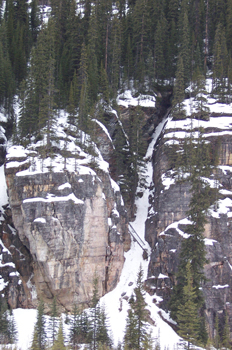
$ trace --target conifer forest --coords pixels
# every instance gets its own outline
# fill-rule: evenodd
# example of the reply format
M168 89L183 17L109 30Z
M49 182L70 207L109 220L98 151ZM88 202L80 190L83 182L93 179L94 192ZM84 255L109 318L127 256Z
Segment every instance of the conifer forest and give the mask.
M52 212L57 223L62 215L57 214L54 197L61 198L60 191L72 202L72 209L83 205L89 194L91 206L95 195L104 199L107 191L108 227L107 246L104 258L104 278L97 273L82 295L79 288L75 297L82 302L70 304L47 276L42 280L48 268L45 260L33 265L32 261L38 252L30 252L30 270L27 274L34 277L34 271L41 273L35 283L37 290L37 313L30 350L60 350L71 349L106 350L110 349L139 350L162 350L158 336L154 339L150 326L154 324L147 310L146 294L157 288L160 278L167 293L162 294L161 306L170 316L169 324L181 339L179 350L200 347L210 349L232 349L231 334L232 310L213 311L205 304L206 294L202 289L209 281L204 269L209 263L205 240L208 210L220 200L219 185L212 186L205 180L214 177L215 183L223 182L217 169L218 164L223 162L220 154L221 140L206 139L200 123L210 121L210 109L205 95L226 106L232 104L232 0L0 0L0 114L6 117L3 127L10 146L22 147L31 164L22 157L19 171L28 170L30 166L35 170L39 159L43 171L46 165L50 175L55 167L52 163L58 153L62 160L62 172L70 180L69 184L54 175L55 191L50 197L38 188L38 201L26 195L26 185L19 205L20 188L17 192L17 205L23 207L25 217L33 216L32 224L27 226L16 223L14 229L31 227L32 236L41 232L38 225L48 224L48 211ZM115 288L119 281L124 261L124 252L129 251L130 240L123 231L128 231L128 224L136 218L135 199L142 198L147 188L153 192L155 200L148 198L151 216L147 215L145 240L150 245L149 249L143 247L143 260L148 261L150 248L154 259L148 262L149 274L140 266L136 276L133 292L126 300L128 306L123 339L116 347L112 338L104 304L99 302L100 298ZM178 246L168 247L170 254L178 251L178 259L168 260L164 275L160 268L159 277L154 277L163 252L168 228L171 237L174 219L165 218L165 227L161 229L162 220L154 216L158 213L155 201L162 197L165 186L160 190L160 184L153 172L153 187L146 182L148 161L154 161L163 180L169 170L170 177L182 189L188 182L187 196L189 201L184 209L187 221L177 227L185 233ZM117 97L128 90L135 97L148 95L155 98L157 111L146 110L147 116L139 103L130 110L122 121L118 118L109 137L113 156L106 160L110 165L103 177L98 160L100 156L93 143L100 144L96 129L100 124L103 130L110 119L106 113L118 114ZM0 296L0 347L15 345L18 336L8 292L8 297ZM164 110L165 117L171 117L173 123L166 133L161 130L153 146L158 144L161 136L167 139L160 147L165 155L159 164L157 154L144 155L156 129L164 120L160 116ZM90 167L89 176L96 176L97 180L88 180L88 195L81 189L77 199L69 188L74 187L77 193L83 181L75 175L78 161ZM170 133L182 130L178 123L187 120L185 100L194 98L194 110L190 112L191 129L180 141ZM123 201L113 198L107 175L117 183ZM9 196L14 203L12 171L5 165ZM118 271L112 279L113 244L118 247ZM51 209L37 217L32 203L39 201ZM41 188L48 179L40 175L30 187ZM151 132L147 125L152 113L160 114ZM26 251L33 245L23 233L20 237ZM66 113L67 121L58 137L58 131L62 113ZM83 282L80 270L75 272L75 282L78 287ZM69 247L69 251L84 244L79 237ZM179 266L171 272L166 268L175 260ZM48 235L48 247L52 238L52 249L60 242ZM108 185L99 185L101 196L94 192L97 181ZM206 79L212 82L212 91L206 91ZM72 175L67 163L71 158L74 169ZM148 221L152 217L161 230L155 232L153 221ZM35 307L33 297L25 308ZM51 228L58 236L58 223ZM5 154L7 163L16 159ZM54 258L60 262L62 253L60 247L59 256ZM46 282L49 287L42 298ZM83 213L79 208L77 222ZM167 276L171 286L164 283ZM66 232L73 233L71 225ZM155 288L149 280L155 279ZM19 215L12 210L14 219ZM32 206L26 214L27 204ZM82 254L76 251L75 259ZM84 298L88 294L88 303ZM168 170L164 175L165 165Z

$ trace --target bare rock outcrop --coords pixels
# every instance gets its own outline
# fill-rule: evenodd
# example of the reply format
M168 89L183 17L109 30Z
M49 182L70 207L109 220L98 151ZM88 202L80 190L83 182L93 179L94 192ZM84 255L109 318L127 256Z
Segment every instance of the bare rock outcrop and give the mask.
M185 237L186 214L191 196L189 181L177 181L170 165L172 161L170 149L177 144L183 143L182 132L186 132L187 120L184 127L181 120L166 126L154 150L153 157L153 163L154 171L153 175L154 189L151 189L149 214L146 224L146 239L152 248L146 285L151 294L156 293L159 297L157 301L161 307L168 310L168 303L178 267L181 242ZM232 170L231 163L232 138L230 134L229 119L221 121L219 115L217 121L220 128L210 126L216 121L209 120L207 129L207 122L203 122L205 127L204 136L207 141L211 143L212 149L218 149L219 164L207 181L213 186L219 187L218 197L208 213L207 222L205 226L205 245L208 262L205 266L204 271L207 281L202 285L202 289L205 301L205 311L208 333L213 338L216 314L221 326L225 321L225 315L228 311L230 325L232 330L232 259L231 255L232 243Z
M115 183L110 178L109 174L96 166L96 172L86 166L78 166L76 171L65 170L55 171L31 171L31 163L29 155L23 150L16 155L14 151L8 156L5 170L13 221L21 241L31 254L33 260L32 264L33 270L33 282L36 286L37 296L47 301L56 296L59 303L69 310L73 309L73 303L87 305L92 295L93 279L97 276L99 284L99 294L103 295L115 287L119 279L124 261L123 237L127 232L127 219L119 189Z

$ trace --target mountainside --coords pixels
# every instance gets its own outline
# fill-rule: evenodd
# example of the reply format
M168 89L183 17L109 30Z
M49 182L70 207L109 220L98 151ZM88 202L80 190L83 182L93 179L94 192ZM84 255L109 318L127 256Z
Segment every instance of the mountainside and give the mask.
M73 143L73 136L68 136L65 143L57 142L57 153L51 158L42 158L38 152L41 143L26 149L20 146L14 146L8 149L5 171L14 225L9 210L5 205L5 221L2 222L2 240L12 254L2 255L2 273L6 268L8 261L13 261L11 270L1 274L5 284L5 292L12 307L27 307L36 306L38 296L43 298L48 304L54 295L65 309L72 310L73 301L88 305L92 291L92 282L96 273L99 278L99 287L100 295L108 293L103 299L110 317L110 323L115 330L114 337L121 341L128 307L128 298L133 290L140 260L145 272L145 283L150 311L154 320L158 306L168 311L170 297L178 268L181 242L189 236L185 231L188 224L187 212L191 197L191 186L180 159L173 161L173 157L186 151L184 145L190 134L197 144L200 134L210 145L213 157L218 158L218 166L212 166L211 173L204 181L217 191L213 192L212 204L207 213L207 222L204 233L204 240L208 260L203 271L207 279L202 285L204 300L204 313L209 336L213 338L215 330L215 319L217 314L222 328L225 321L226 311L230 318L231 308L230 282L231 278L230 242L231 174L230 106L219 103L208 96L209 120L191 119L189 105L193 111L196 98L185 100L185 108L189 118L182 120L171 120L170 116L164 114L162 119L158 108L149 105L149 98L139 101L144 113L148 113L144 128L144 138L149 138L149 149L145 157L147 170L139 176L148 176L146 185L142 182L137 189L136 206L134 210L136 221L131 223L142 239L146 239L150 246L146 246L149 260L143 260L143 251L135 241L126 255L127 263L119 284L120 276L124 262L123 251L129 249L128 223L129 217L124 208L119 188L109 176L107 163L103 160L95 145L92 144L92 156L82 150L90 140L78 146ZM112 163L114 148L110 134L114 129L110 122L109 131L99 123L97 141L102 140L111 147L103 147L106 156ZM138 101L129 94L126 99L118 98L121 113L129 115ZM59 132L67 127L62 116ZM127 119L122 120L122 127L125 133L127 129ZM20 250L21 260L28 262L23 265L14 251ZM135 258L132 253L137 245L140 254ZM151 139L146 125L150 125L150 130L156 130ZM67 159L61 151L65 144ZM117 321L116 326L113 321L117 314ZM116 287L115 292L107 293ZM157 338L157 326L154 331ZM115 301L114 308L111 299Z
M65 325L66 337L71 339L71 347L85 346L96 349L116 347L127 349L159 347L159 326L161 347L194 345L204 347L213 344L216 349L230 347L232 336L231 280L232 270L231 250L232 166L231 122L232 110L232 0L94 0L53 0L49 1L3 0L0 4L0 176L2 189L0 198L0 343L13 342L10 335L13 325L10 310L38 308L38 316L44 311L52 317L51 304L56 303L59 311L67 313L66 322L77 319L82 333L71 337L71 325ZM41 338L35 328L33 350L43 350L50 345L40 342ZM101 323L107 323L107 317L102 310L105 303L114 337L113 341ZM165 331L170 335L170 343L165 337ZM99 339L95 338L98 323ZM29 347L29 339L22 349ZM5 325L11 321L11 330Z
M186 230L189 223L188 216L189 205L192 196L190 178L188 172L190 168L187 164L191 158L191 149L187 149L187 154L185 158L185 140L194 140L190 147L204 147L199 145L199 137L203 138L210 147L212 157L217 158L218 166L212 166L209 175L202 180L212 189L211 205L207 212L207 218L204 228L204 238L207 262L204 267L205 282L201 286L204 297L204 311L208 334L213 339L215 332L215 320L217 315L222 329L227 313L231 321L231 262L231 201L231 177L232 173L231 162L231 106L221 104L208 96L207 103L209 110L209 118L205 120L190 118L195 109L196 98L186 100L185 105L186 112L188 117L183 120L174 120L168 119L153 156L153 174L154 188L151 192L149 201L150 205L147 219L145 236L152 249L150 259L146 284L149 291L163 297L160 306L168 310L172 289L176 281L176 276L178 269L182 241L188 238ZM177 158L179 154L184 159L185 165Z

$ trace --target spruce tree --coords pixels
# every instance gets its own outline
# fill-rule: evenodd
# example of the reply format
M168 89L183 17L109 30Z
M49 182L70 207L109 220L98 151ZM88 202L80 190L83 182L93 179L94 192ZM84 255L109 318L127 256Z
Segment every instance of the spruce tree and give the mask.
M77 305L75 304L73 309L72 316L69 322L70 324L70 332L69 334L70 342L72 346L73 350L77 350L78 349L79 341L80 340L79 337L80 332L79 325L79 311Z
M46 328L46 322L44 312L44 304L42 300L39 303L37 310L37 317L34 329L33 338L31 349L32 350L44 350L46 346L47 339Z
M124 347L128 349L143 349L144 344L148 343L148 339L150 339L149 334L146 323L147 315L146 308L145 310L146 305L144 293L143 282L143 271L140 265L139 273L138 271L136 286L134 290L134 296L133 294L129 301L131 308L128 312L128 316L126 322L126 328L124 338Z
M54 343L52 347L52 350L65 350L66 348L64 344L64 338L63 329L62 320L61 318L59 325L58 333L57 335L57 339L54 340Z
M8 343L13 344L17 341L18 337L17 327L16 324L13 313L12 309L10 309L10 311L8 313L8 328L7 333L8 339Z
M221 342L219 330L219 321L218 314L216 314L214 329L214 333L213 344L216 349L217 350L221 348Z
M185 117L185 112L183 108L183 101L185 96L184 77L184 70L183 59L181 55L180 55L178 59L177 66L176 79L174 85L173 97L172 106L173 104L172 115L174 120L184 119Z
M228 70L228 53L226 45L225 32L223 26L219 23L216 30L214 42L213 55L213 93L223 102L225 102L226 90L226 78L225 80Z
M54 297L53 300L50 311L50 313L49 328L51 336L51 341L53 345L55 341L58 329L58 319L57 321L58 313L57 308L56 297Z
M188 261L186 268L186 284L183 289L183 297L181 305L179 305L177 313L178 333L187 343L185 346L186 349L189 350L192 344L197 344L200 327L198 312L197 306L195 302L196 296L195 290L193 286L193 278L192 274L190 261Z
M207 92L205 88L206 81L204 75L200 73L200 70L198 66L193 81L193 88L195 97L194 99L196 102L196 107L197 117L200 119L204 120L208 120L209 118L209 109L206 105L207 101L206 94L207 96Z
M89 329L87 338L89 343L90 343L93 350L99 349L105 347L111 346L112 341L109 335L109 331L108 326L107 317L104 306L99 305L98 279L96 275L93 282L93 293L92 298L90 302L91 309L88 319L88 329Z
M191 72L191 63L190 44L190 39L189 26L188 15L186 11L184 14L182 33L180 42L181 44L179 52L180 56L181 55L183 63L184 79L184 86L187 87L190 80Z
M231 349L230 340L230 329L229 320L229 316L227 312L227 311L225 312L224 323L222 338L222 341L223 347L227 350Z
M3 344L7 343L8 339L9 322L8 318L7 307L7 303L5 298L1 296L0 297L0 343Z

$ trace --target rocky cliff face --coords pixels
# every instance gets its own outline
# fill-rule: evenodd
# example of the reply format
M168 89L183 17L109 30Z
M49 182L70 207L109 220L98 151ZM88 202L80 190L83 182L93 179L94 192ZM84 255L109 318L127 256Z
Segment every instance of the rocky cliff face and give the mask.
M77 146L74 153L79 155L74 158L61 159L60 155L51 160L46 159L41 161L36 150L26 150L19 146L10 148L6 162L5 171L13 222L18 234L19 240L28 252L31 259L27 273L22 273L22 280L26 285L29 281L35 287L36 293L31 293L29 304L35 306L38 298L43 298L45 302L56 296L58 303L70 311L75 303L87 305L92 295L94 277L98 278L99 295L103 295L115 287L119 279L124 261L124 239L128 241L127 234L127 218L119 188L109 175L108 166L98 154L92 157L85 153ZM69 146L65 145L67 152L72 140L70 135ZM17 306L24 306L18 301Z
M191 120L173 122L169 121L164 129L154 150L153 159L154 174L153 179L155 190L151 190L149 215L146 224L146 239L150 244L152 248L146 285L151 294L155 293L162 298L158 299L161 307L167 309L172 287L175 282L175 276L178 266L178 258L182 241L185 237L186 214L191 196L189 181L178 182L171 167L170 150L178 144L181 146ZM207 121L197 121L204 129L204 138L211 143L213 149L219 148L219 166L214 170L209 179L205 179L211 186L219 188L219 194L208 213L208 221L205 227L205 244L208 262L204 270L207 281L202 287L205 300L205 313L209 335L213 337L216 315L218 315L220 323L223 324L227 310L232 328L232 296L231 292L232 280L232 261L231 257L232 233L231 218L232 198L231 183L232 177L231 156L232 138L230 134L230 123L231 117L212 117Z
M108 129L99 121L94 120L93 125L95 132L94 137L98 148L84 135L75 127L64 123L64 116L57 125L56 139L52 140L53 157L46 157L43 147L44 143L40 141L26 148L16 146L9 149L6 160L5 169L10 205L8 209L9 218L2 223L1 236L5 246L9 249L9 256L18 274L13 287L9 289L8 277L11 272L6 269L4 276L5 285L4 290L11 307L36 307L38 298L42 297L44 301L49 303L53 296L57 296L57 301L66 309L71 310L74 303L87 305L92 295L93 280L96 275L99 281L98 289L100 296L113 289L119 280L124 261L124 251L130 248L130 237L127 227L129 217L123 203L119 188L115 182L110 178L108 162L113 173L116 154L114 144L114 139L118 129L123 130L124 136L130 131L130 112L143 96L131 100L133 105L129 107L131 96L127 99L123 97L119 114L111 108L105 109L104 116ZM143 107L144 119L146 124L143 137L147 140L162 117L162 105L156 114L153 108L155 99L148 100L150 107Z

